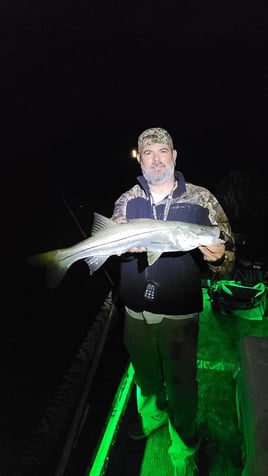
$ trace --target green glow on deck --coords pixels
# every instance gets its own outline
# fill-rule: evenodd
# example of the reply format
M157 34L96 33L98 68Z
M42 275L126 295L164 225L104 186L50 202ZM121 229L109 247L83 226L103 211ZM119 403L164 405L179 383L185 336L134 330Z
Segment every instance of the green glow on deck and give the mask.
M96 452L93 464L87 476L100 476L105 474L105 468L108 461L108 457L110 449L114 441L118 427L120 419L124 413L127 403L129 399L134 379L134 372L132 364L130 363L123 375L113 402L106 424L102 438Z
M206 424L205 435L214 442L214 454L211 460L212 470L211 475L220 476L224 473L229 476L238 476L242 471L241 436L238 421L235 383L239 365L238 359L239 355L238 348L240 340L244 335L251 335L268 336L268 320L240 319L236 317L216 316L211 309L211 303L207 288L203 290L204 310L200 315L200 327L197 366L199 370L198 377L200 392L200 400L199 419L201 424ZM101 438L91 463L92 465L86 476L104 476L111 457L111 447L115 444L121 420L124 414L132 391L134 380L134 371L130 362L123 375L115 397ZM168 437L167 430L164 426L155 436L147 441L140 470L140 475L145 474L149 464L154 470L157 476L162 469L162 460L168 465L167 451ZM155 459L147 462L148 457ZM156 462L161 458L161 464Z

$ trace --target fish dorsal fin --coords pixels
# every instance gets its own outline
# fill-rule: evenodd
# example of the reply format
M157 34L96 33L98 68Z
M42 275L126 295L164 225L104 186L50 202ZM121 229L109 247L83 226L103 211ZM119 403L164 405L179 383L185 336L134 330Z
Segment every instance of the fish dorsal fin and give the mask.
M147 258L149 266L153 264L154 264L155 261L157 261L157 259L161 256L162 252L156 251L148 251L147 254Z
M94 216L91 233L92 236L99 232L99 231L106 230L113 227L114 226L116 226L116 223L112 220L98 213L94 212Z

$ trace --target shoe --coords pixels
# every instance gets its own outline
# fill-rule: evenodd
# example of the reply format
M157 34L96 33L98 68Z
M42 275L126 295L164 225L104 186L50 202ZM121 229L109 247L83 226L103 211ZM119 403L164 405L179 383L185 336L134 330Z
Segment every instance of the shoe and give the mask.
M192 455L194 456L189 456L185 458L179 458L179 456L177 461L173 460L174 476L198 476L199 472L198 465L197 467L196 455Z
M135 440L139 440L147 437L153 432L159 428L167 424L168 422L168 417L167 415L164 411L160 418L155 418L151 417L150 426L144 428L141 417L139 414L136 418L130 425L128 429L128 434L131 439Z

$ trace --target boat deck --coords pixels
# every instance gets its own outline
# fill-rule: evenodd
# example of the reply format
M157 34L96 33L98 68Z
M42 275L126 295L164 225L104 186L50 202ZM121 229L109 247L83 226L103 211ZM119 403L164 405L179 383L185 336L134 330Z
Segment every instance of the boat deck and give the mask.
M202 443L200 448L199 463L200 475L236 476L241 475L243 468L243 438L239 426L236 402L236 379L239 363L239 343L242 337L251 335L258 336L268 336L268 319L256 321L215 315L211 308L208 291L205 287L203 290L205 307L201 317L198 356L199 410L198 416L202 438ZM167 425L152 434L145 440L139 441L131 441L127 434L128 423L136 413L135 400L135 387L133 383L129 387L126 403L110 446L102 447L103 439L101 439L96 449L95 457L92 461L86 473L90 476L96 476L104 474L108 476L124 475L133 476L172 476L172 469L167 452L169 444L169 437ZM130 365L122 376L121 385L123 389L132 377ZM119 404L117 395L107 419L107 426L113 417ZM105 455L106 449L106 456L96 464L96 457ZM119 388L119 398L122 393Z

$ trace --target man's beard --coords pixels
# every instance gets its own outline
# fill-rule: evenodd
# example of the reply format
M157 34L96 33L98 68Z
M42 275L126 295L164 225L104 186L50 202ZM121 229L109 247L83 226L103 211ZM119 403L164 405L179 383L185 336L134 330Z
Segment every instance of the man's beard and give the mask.
M170 164L168 167L164 167L160 170L156 171L153 166L149 169L145 169L143 165L141 163L141 168L143 175L149 184L156 185L161 185L169 181L172 176L173 178L174 174L174 168L175 170L174 164ZM155 164L156 167L160 164Z

